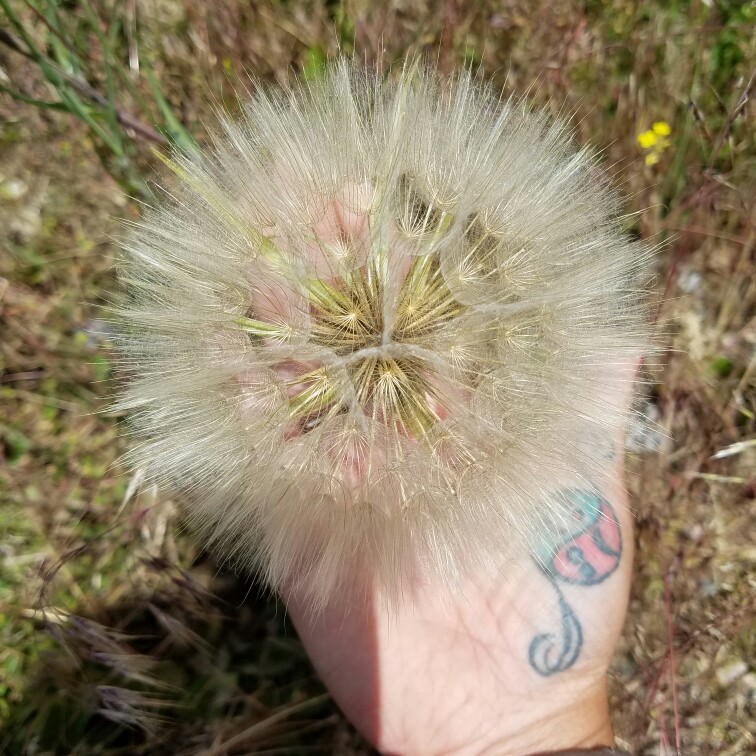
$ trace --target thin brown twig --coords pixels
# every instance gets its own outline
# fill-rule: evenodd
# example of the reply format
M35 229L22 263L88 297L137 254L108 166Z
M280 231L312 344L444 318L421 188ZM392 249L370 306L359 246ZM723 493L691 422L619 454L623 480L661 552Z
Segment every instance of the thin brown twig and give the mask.
M556 83L560 86L565 86L565 81L563 71L567 68L570 54L574 46L580 39L586 28L585 8L583 3L578 10L578 20L567 36L564 46L562 50L559 63L554 67Z
M33 59L33 56L29 50L16 38L6 30L0 28L0 42L1 42L10 48L26 57Z
M443 19L443 25L441 33L438 56L439 70L446 75L450 72L451 62L451 51L453 46L454 36L454 28L457 18L457 12L455 0L447 0L445 6Z
M672 576L677 560L675 560L668 570L664 580L664 593L666 620L668 640L670 678L672 690L675 740L675 746L678 756L682 753L681 744L679 714L677 694L676 676L673 634L672 614L671 607L671 586Z
M660 228L679 233L689 233L706 236L729 242L743 246L747 245L747 239L742 238L731 234L722 233L718 233L699 226L680 226L672 225L662 222Z
M43 57L44 63L52 68L67 83L80 94L102 107L111 107L108 99L86 81L67 72L50 59ZM168 145L168 139L150 126L144 123L119 107L114 107L117 120L124 127L133 131L135 135L157 144ZM6 30L0 29L0 42L16 52L31 60L38 62L34 54L25 47L21 41L16 38Z
M45 376L46 371L41 369L42 370L34 370L30 371L4 374L5 375L0 376L0 384L8 383L12 383L20 381L33 380L38 380Z
M28 0L24 0L24 5L39 19L41 23L67 47L70 45L69 41L49 20L45 15Z
M754 68L746 85L734 108L731 109L718 137L706 168L703 174L710 176L717 158L722 148L730 133L733 123L745 108L750 98L751 92L756 86L756 68Z

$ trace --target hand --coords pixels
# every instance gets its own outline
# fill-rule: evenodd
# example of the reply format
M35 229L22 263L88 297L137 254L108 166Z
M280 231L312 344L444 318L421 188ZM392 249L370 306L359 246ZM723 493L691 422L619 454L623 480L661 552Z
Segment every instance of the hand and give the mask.
M632 530L619 460L611 481L601 489L587 490L568 485L555 495L568 496L575 507L580 526L537 560L529 557L520 564L507 566L498 578L470 578L460 589L429 583L416 587L412 597L389 614L375 592L365 606L348 595L332 602L322 614L310 614L307 603L294 593L284 596L303 643L339 706L364 735L383 752L407 754L530 754L551 750L613 744L606 690L606 674L626 613L632 565Z

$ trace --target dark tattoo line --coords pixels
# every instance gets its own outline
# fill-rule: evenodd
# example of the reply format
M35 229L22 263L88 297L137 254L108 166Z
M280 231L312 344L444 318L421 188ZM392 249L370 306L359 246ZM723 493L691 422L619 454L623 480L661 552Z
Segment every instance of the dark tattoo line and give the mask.
M573 665L579 656L583 643L583 635L580 623L574 611L568 604L559 588L554 585L558 595L561 615L561 637L553 633L543 633L535 636L530 643L528 654L529 661L534 670L544 677L567 669ZM552 658L556 650L557 656Z
M543 553L532 557L557 592L561 621L560 633L550 632L537 634L529 644L528 657L532 668L542 676L548 676L568 669L578 660L583 644L583 634L580 622L575 612L568 604L557 581L572 585L587 587L601 583L613 574L619 565L622 554L622 535L617 516L612 506L599 492L571 489L558 494L570 502L575 519L573 531L562 534L561 540L550 545Z

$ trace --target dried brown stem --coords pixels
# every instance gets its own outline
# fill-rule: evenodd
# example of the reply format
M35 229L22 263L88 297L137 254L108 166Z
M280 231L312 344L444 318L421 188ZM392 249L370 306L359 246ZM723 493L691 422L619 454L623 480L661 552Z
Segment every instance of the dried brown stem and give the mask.
M69 85L80 94L89 100L103 107L111 107L108 99L85 80L70 74L48 58L43 58L44 63L49 66ZM137 136L156 144L167 145L169 140L156 130L120 108L114 107L115 112L118 122ZM0 42L21 55L37 62L36 56L19 40L6 30L0 29Z

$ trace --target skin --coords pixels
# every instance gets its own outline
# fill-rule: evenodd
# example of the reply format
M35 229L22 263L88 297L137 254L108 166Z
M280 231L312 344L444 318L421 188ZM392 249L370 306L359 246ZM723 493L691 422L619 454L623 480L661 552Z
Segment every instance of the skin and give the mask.
M599 574L586 573L589 579L565 580L526 556L519 565L507 565L498 576L477 575L455 589L429 582L414 586L413 597L387 613L379 591L371 591L367 600L345 595L332 602L322 613L312 614L305 599L293 592L285 596L289 611L313 663L347 717L382 752L392 754L531 754L560 749L614 745L607 698L607 671L626 613L632 567L632 525L622 481L622 460L617 461L610 481L592 494L604 503L603 518L608 533L619 526L622 541L609 548L611 555L596 552L595 527L561 541L583 546L589 561L599 565ZM554 644L549 665L539 656L539 637L542 645Z
M632 569L632 531L620 456L601 484L565 480L553 495L576 494L576 502L596 502L597 509L543 554L523 556L517 563L503 564L498 574L470 575L462 585L451 587L428 580L415 582L404 601L388 610L384 595L355 568L353 590L341 593L322 611L314 612L306 595L284 589L283 597L310 658L344 713L376 748L387 754L509 754L516 756L580 747L614 745L607 696L607 670L625 618ZM346 235L358 237L367 225L358 213L341 211L336 203L317 232L320 239ZM607 401L627 402L634 362L620 362L606 371ZM615 448L622 448L622 439L615 439ZM313 249L313 260L323 253ZM609 380L616 371L616 386Z

